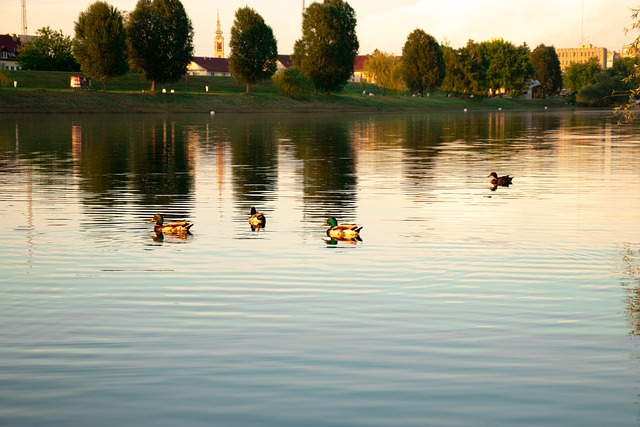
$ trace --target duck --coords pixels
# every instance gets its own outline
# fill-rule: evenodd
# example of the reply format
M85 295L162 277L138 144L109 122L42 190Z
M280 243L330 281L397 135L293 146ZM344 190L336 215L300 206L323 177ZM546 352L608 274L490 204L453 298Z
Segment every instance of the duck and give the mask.
M498 176L496 172L491 172L488 176L488 177L492 177L491 184L496 185L503 186L507 186L511 184L514 177L510 177L509 175L499 176Z
M189 223L188 221L184 220L167 223L164 223L164 218L162 214L155 214L152 219L148 221L148 223L155 222L154 228L155 234L180 235L185 235L190 234L190 229L193 225L193 223Z
M266 218L264 214L260 212L257 211L255 207L252 207L250 211L250 215L248 219L248 221L251 226L252 230L255 229L260 229L266 226Z
M341 224L339 225L335 217L329 217L323 225L324 226L330 226L326 233L330 238L337 240L357 240L361 241L359 234L363 227L355 224Z

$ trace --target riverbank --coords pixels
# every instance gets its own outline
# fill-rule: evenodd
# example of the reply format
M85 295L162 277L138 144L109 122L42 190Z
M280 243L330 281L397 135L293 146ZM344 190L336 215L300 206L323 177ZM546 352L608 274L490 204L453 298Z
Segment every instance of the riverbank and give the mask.
M337 94L312 96L309 100L297 101L280 95L260 93L249 95L238 93L170 93L114 92L30 89L12 89L2 88L0 92L0 113L109 113L113 114L126 113L208 113L212 111L218 113L330 112L438 111L511 110L537 110L565 108L572 108L560 99L540 100L527 100L503 98L464 98L437 96L419 98L406 96L370 96L345 92Z
M40 113L44 114L67 113L105 113L112 114L135 113L219 113L344 112L461 111L487 111L500 109L507 110L535 110L573 108L560 97L542 100L529 100L505 98L470 98L446 97L442 92L423 97L416 97L395 93L383 97L380 88L370 84L350 83L338 94L312 96L307 100L299 101L280 95L269 81L253 86L251 96L244 93L244 87L228 77L190 76L172 85L161 86L156 94L148 92L149 83L138 74L131 73L106 82L106 92L94 87L87 90L69 90L69 79L72 73L63 72L9 71L8 72L8 79L18 87L5 86L0 88L0 113Z

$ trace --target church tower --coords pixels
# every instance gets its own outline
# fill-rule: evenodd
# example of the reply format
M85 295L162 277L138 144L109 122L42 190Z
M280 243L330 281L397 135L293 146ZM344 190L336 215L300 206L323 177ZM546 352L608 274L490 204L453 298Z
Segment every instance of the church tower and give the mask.
M222 35L222 31L220 26L219 13L218 11L217 26L216 35L214 38L214 58L224 58L224 39Z

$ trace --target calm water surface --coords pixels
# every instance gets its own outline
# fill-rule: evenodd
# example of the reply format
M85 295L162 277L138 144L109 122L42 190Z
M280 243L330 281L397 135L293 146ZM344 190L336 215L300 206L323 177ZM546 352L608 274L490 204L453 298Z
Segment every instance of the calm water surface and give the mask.
M610 113L498 113L313 116L266 115L92 116L3 116L0 122L0 366L0 426L470 426L639 426L640 360L640 126L620 127ZM361 243L328 242L322 224L328 215L364 225ZM169 219L187 218L195 223L192 237L156 237L147 221L157 211ZM268 216L266 229L253 233L246 220L253 205ZM487 173L515 174L514 186L491 190Z

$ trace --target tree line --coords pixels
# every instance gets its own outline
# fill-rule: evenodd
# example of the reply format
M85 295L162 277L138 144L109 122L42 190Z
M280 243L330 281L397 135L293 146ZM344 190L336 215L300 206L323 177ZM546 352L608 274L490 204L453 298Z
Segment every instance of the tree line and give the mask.
M417 29L408 35L400 57L376 49L365 64L365 72L382 90L409 91L418 96L438 90L448 95L471 96L519 95L527 89L527 83L538 80L537 96L557 95L564 87L578 95L578 100L596 105L609 105L638 85L635 77L630 77L637 68L638 60L619 60L612 69L602 71L596 62L570 65L563 76L555 47L542 44L532 50L525 44L517 46L500 38L478 43L472 40L458 50L438 42L423 30ZM154 92L156 84L176 82L184 75L193 55L193 27L180 0L139 0L134 10L128 15L103 1L99 0L80 13L75 25L75 35L72 39L47 27L39 30L36 37L23 45L18 59L24 69L81 71L104 85L106 81L132 70L142 73ZM293 67L277 73L277 43L272 30L255 10L245 6L236 11L230 38L229 68L234 79L246 86L246 92L250 93L251 85L272 78L285 95L302 100L312 93L328 93L342 90L354 72L354 62L359 50L355 10L344 0L325 0L313 3L304 10L301 37L295 42L292 56Z

